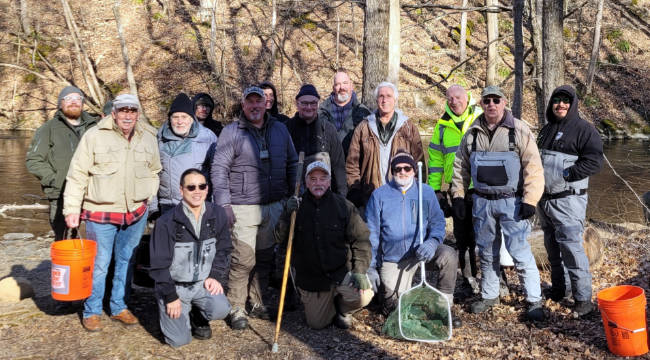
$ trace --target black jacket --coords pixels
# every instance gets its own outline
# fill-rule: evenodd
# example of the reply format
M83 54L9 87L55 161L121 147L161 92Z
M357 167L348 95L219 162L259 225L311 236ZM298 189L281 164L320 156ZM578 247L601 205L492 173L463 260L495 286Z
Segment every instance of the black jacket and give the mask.
M370 262L372 250L369 239L369 231L354 205L341 196L328 190L319 200L315 199L310 192L306 193L297 212L294 235L292 263L296 270L296 285L301 289L312 292L329 290L332 284L340 284L348 271L359 273L366 273ZM286 242L289 229L289 215L285 212L276 226L275 232L276 242Z
M561 152L579 157L573 166L568 168L569 174L566 180L571 182L580 180L598 173L602 167L603 159L603 145L599 134L593 125L580 118L578 110L578 100L575 90L570 85L563 85L553 91L551 98L561 93L567 95L571 98L571 105L565 117L561 119L557 119L552 110L553 104L549 102L546 112L547 123L540 131L537 142L539 149L543 149Z
M347 188L345 164L345 159L342 146L338 139L338 136L334 125L324 120L319 116L311 124L307 125L304 121L300 119L297 112L286 124L292 139L296 152L305 151L305 157L313 155L319 152L325 152L329 154L331 170L333 175L331 185L333 191L345 197L347 193Z
M226 213L222 207L209 202L204 202L205 212L202 217L200 238L196 237L191 223L185 214L183 208L182 202L161 216L156 222L150 241L150 276L155 282L156 293L164 300L165 304L179 299L175 287L175 282L170 273L176 243L189 243L202 242L214 238L216 239L216 253L213 259L209 277L218 280L223 286L227 283L232 247L232 243Z

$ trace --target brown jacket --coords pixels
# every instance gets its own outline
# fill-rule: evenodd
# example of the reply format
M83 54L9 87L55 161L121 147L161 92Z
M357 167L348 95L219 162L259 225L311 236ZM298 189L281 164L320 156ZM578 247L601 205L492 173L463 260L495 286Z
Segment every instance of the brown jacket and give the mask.
M357 126L354 132L346 161L347 183L349 188L347 197L357 206L365 206L372 192L385 183L383 177L380 164L380 141L377 135L375 122L376 118L373 112ZM424 154L421 139L417 126L398 110L394 110L399 114L390 150L390 159L394 156L397 151L402 149L410 152L416 162L420 161L424 162ZM388 181L393 177L388 170ZM386 169L390 169L390 164L385 164ZM422 171L426 175L426 167Z
M508 151L509 142L508 133L510 128L514 127L516 150L520 158L523 178L523 202L535 206L541 197L544 189L544 174L541 160L534 136L526 123L513 117L511 112L506 110L503 121L498 126L491 141L487 133L481 124L486 122L483 114L470 126L462 140L455 158L452 185L452 193L454 198L458 197L463 198L471 180L471 166L470 162L471 146L474 139L473 132L477 129L476 139L477 143L476 150L494 152Z

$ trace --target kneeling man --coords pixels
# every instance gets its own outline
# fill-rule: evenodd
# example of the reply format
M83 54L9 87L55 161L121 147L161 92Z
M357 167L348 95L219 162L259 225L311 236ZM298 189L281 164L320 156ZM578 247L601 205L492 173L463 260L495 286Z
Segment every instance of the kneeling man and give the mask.
M331 191L331 171L329 166L321 161L315 161L308 165L305 177L307 190L302 201L295 197L290 198L287 202L286 210L277 225L275 231L276 241L285 242L289 231L289 215L292 211L297 210L293 246L292 263L296 271L295 282L305 309L306 320L309 327L316 329L324 328L333 322L338 327L346 329L351 326L351 314L367 305L374 295L366 272L370 261L371 253L368 229L354 205L343 197Z
M192 168L185 171L181 176L180 182L181 202L157 220L150 242L151 277L155 280L155 290L158 301L161 330L167 343L175 348L190 343L192 335L199 339L207 339L212 336L208 320L224 319L232 308L224 294L223 287L229 268L232 246L227 215L222 207L205 201L208 191L207 179L198 169ZM199 311L190 312L193 306Z

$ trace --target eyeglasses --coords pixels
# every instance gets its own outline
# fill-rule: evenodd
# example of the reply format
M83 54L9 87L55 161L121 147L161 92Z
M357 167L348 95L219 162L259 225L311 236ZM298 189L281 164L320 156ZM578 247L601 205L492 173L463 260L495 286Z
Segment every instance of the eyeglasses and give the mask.
M306 101L299 101L298 103L302 106L316 106L318 105L318 101L304 102Z
M198 189L202 191L207 189L207 183L201 183L203 184L195 185L194 184L185 186L185 187L188 191L192 192L196 190L198 185Z
M83 101L83 97L79 95L75 94L70 94L63 97L63 100L67 102L79 102Z
M565 96L559 96L551 98L552 104L558 104L561 102L565 104L571 104L571 100L569 97Z
M397 166L393 168L393 172L395 173L399 173L403 171L409 173L407 172L411 172L413 169L413 167L411 166Z
M493 103L496 105L500 104L501 100L500 98L494 98L486 97L482 99L483 104L488 105L492 102Z

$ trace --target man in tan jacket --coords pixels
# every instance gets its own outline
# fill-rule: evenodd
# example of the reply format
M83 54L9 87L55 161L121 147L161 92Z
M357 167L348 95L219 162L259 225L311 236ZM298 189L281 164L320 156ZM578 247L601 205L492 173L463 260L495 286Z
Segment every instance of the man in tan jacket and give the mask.
M506 247L513 259L526 293L526 299L528 303L527 318L534 321L544 320L539 273L527 239L532 227L527 219L533 216L544 189L544 176L539 152L533 135L526 123L513 117L512 113L505 109L508 100L498 86L488 86L482 91L481 106L485 112L475 120L462 139L454 164L454 173L452 183L453 209L455 216L463 220L465 214L464 195L472 181L475 190L473 196L473 224L479 250L482 275L481 284L482 299L472 304L471 309L472 313L480 313L499 303L499 253L501 238L498 234L502 232Z
M67 227L78 228L80 220L86 220L86 238L96 241L97 247L93 275L93 286L91 296L85 301L82 322L87 331L99 331L103 326L100 319L107 272L111 257L115 248L115 267L110 305L111 319L130 325L137 324L137 320L128 310L124 299L130 280L128 276L135 247L139 244L146 223L147 213L147 203L157 192L161 167L155 129L138 121L140 106L138 99L134 95L126 94L115 98L111 114L105 117L82 137L72 159L66 180L67 184L64 194L64 213Z
M352 137L346 162L347 181L349 189L347 196L357 207L364 207L374 190L392 180L392 175L390 171L390 161L399 149L404 150L411 154L416 162L425 160L420 136L416 125L396 107L398 96L397 86L389 82L381 82L374 91L377 103L377 110L372 113L357 126Z

